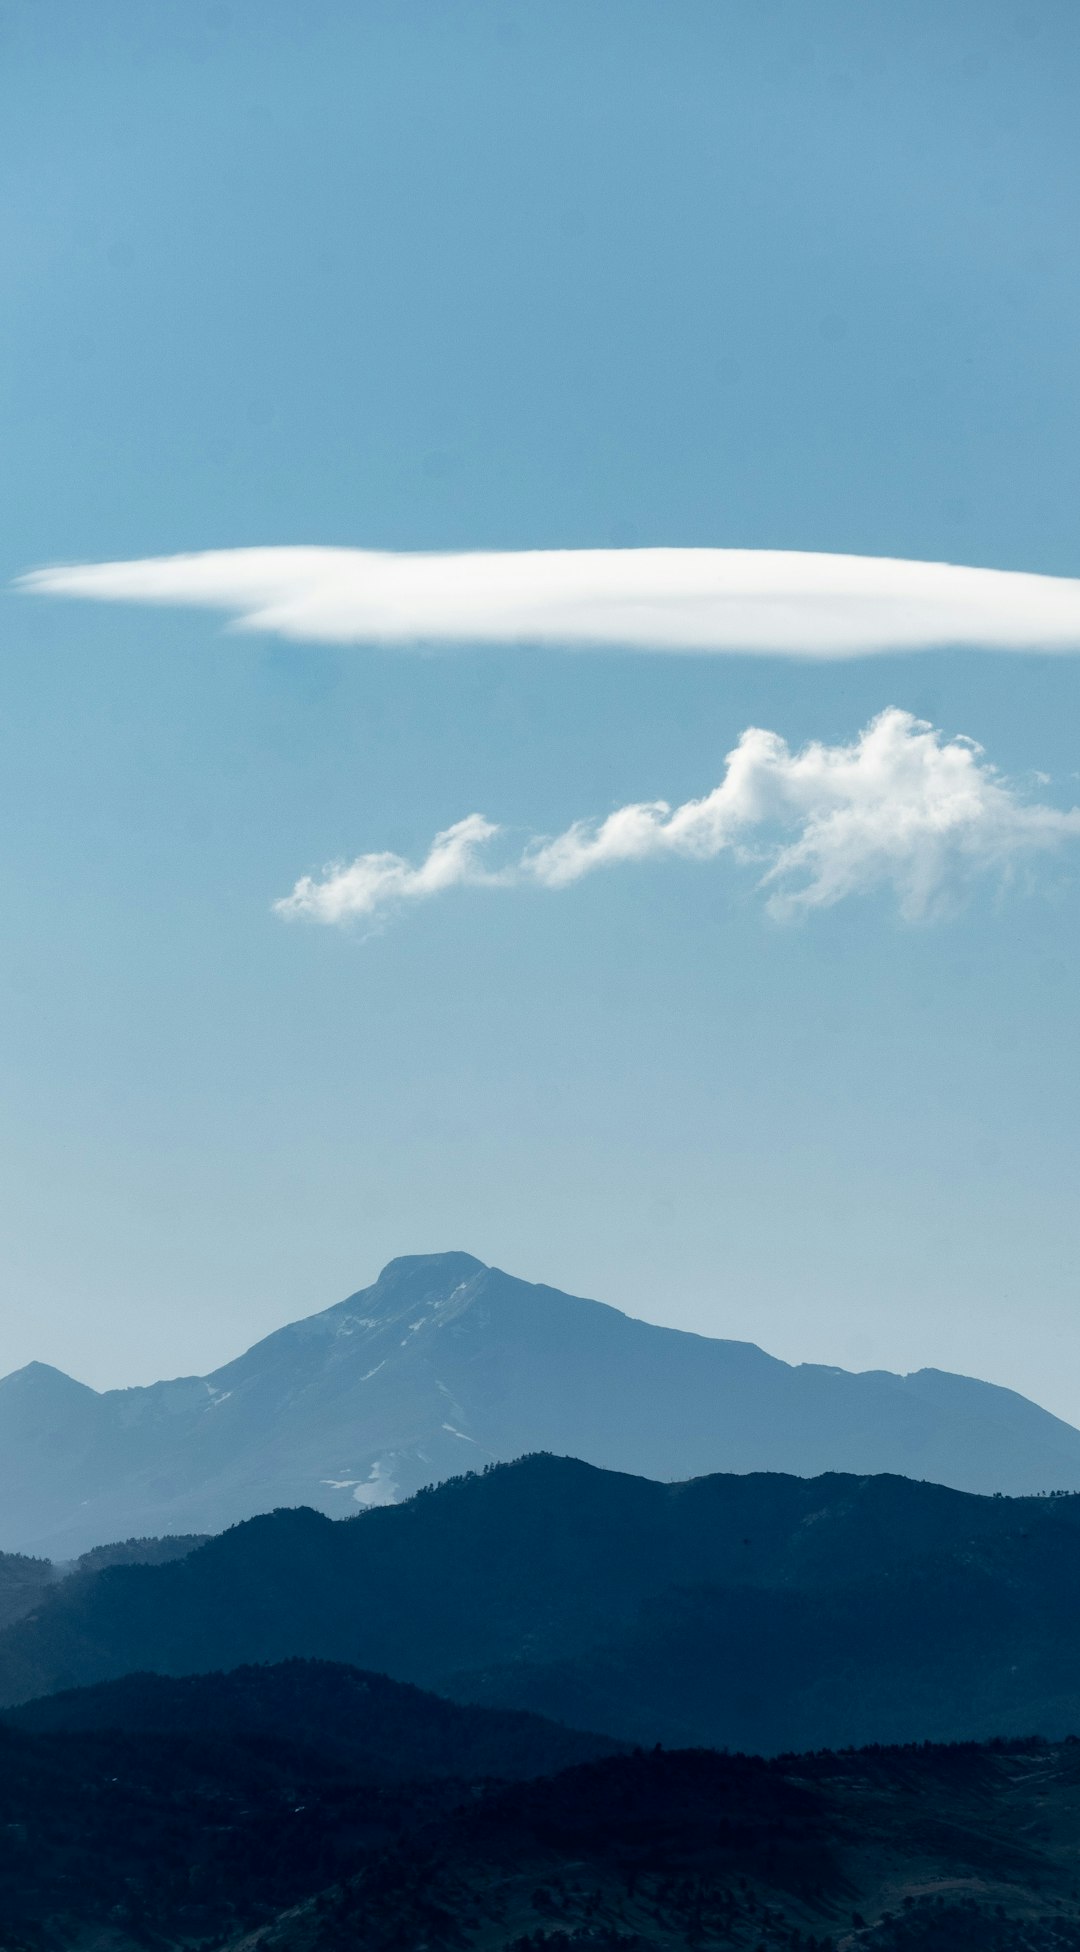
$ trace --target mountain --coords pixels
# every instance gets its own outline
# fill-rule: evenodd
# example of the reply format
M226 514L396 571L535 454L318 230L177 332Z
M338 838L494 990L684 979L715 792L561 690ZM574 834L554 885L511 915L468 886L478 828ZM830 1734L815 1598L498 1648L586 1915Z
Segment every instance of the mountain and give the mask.
M8 1704L145 1670L174 1676L297 1657L344 1661L475 1704L530 1711L632 1742L722 1746L768 1752L875 1741L950 1740L1080 1731L1080 1498L989 1499L894 1477L714 1476L672 1485L602 1471L574 1460L535 1456L339 1522L300 1508L245 1522L175 1562L117 1566L58 1585L31 1614L0 1633L0 1702Z
M606 1467L670 1480L719 1471L899 1473L973 1491L1018 1494L1080 1487L1080 1432L1009 1390L931 1369L906 1376L783 1363L750 1343L707 1338L637 1320L611 1307L520 1281L461 1253L392 1261L372 1287L269 1336L214 1374L101 1394L36 1363L0 1381L0 1546L69 1558L110 1539L145 1533L208 1533L278 1505L308 1505L336 1516L391 1501L466 1469L546 1448Z

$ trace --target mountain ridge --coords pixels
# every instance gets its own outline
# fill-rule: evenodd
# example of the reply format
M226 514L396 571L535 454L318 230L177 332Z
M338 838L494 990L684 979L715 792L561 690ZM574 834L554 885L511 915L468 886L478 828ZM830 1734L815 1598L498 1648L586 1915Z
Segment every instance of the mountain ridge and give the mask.
M980 1492L1080 1489L1080 1432L1009 1389L939 1370L850 1372L827 1365L786 1363L749 1342L708 1337L639 1320L612 1306L521 1281L462 1252L397 1258L370 1287L271 1333L215 1371L125 1390L96 1392L44 1364L31 1364L0 1382L0 1548L69 1558L116 1537L214 1531L276 1505L308 1504L333 1516L392 1502L469 1467L544 1449L577 1456L606 1468L673 1480L721 1471L894 1472Z
M626 1743L717 1746L769 1753L881 1741L982 1739L1036 1733L1057 1739L1080 1728L1080 1690L1073 1657L1080 1606L1080 1497L988 1498L897 1477L718 1475L672 1484L602 1470L577 1460L540 1455L450 1480L407 1501L336 1522L309 1508L288 1508L247 1521L166 1564L120 1564L58 1584L32 1613L0 1633L0 1705L144 1671L175 1676L299 1658L344 1662L475 1705L527 1711L578 1729L598 1729Z

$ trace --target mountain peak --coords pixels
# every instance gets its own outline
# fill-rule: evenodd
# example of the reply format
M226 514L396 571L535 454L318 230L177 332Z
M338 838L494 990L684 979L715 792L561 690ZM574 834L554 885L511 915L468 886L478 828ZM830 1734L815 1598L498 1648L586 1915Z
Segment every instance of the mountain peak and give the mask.
M385 1265L374 1284L337 1305L339 1311L347 1311L362 1301L365 1314L378 1319L393 1318L403 1310L425 1310L445 1302L450 1297L490 1271L485 1263L463 1251L449 1251L441 1253L397 1257Z
M58 1400L91 1397L97 1394L88 1386L78 1381L52 1365L34 1360L0 1379L0 1391L9 1398L33 1396L40 1399Z
M466 1252L452 1250L428 1255L411 1255L396 1257L386 1264L378 1276L375 1287L380 1288L385 1284L426 1280L441 1286L443 1282L467 1280L488 1271L487 1265Z

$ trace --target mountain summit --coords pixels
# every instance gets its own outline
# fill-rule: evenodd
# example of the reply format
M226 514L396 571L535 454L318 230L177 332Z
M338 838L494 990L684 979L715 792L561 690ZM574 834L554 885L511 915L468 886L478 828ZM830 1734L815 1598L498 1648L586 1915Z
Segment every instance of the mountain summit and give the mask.
M341 1516L405 1497L424 1484L539 1449L574 1455L608 1468L670 1480L719 1471L892 1472L979 1492L1080 1489L1080 1432L1009 1390L932 1369L906 1376L783 1363L750 1343L708 1338L630 1318L612 1307L518 1280L461 1252L392 1260L373 1286L272 1334L213 1374L100 1394L36 1363L0 1381L0 1547L72 1556L108 1539L166 1531L209 1532L274 1506L304 1504Z

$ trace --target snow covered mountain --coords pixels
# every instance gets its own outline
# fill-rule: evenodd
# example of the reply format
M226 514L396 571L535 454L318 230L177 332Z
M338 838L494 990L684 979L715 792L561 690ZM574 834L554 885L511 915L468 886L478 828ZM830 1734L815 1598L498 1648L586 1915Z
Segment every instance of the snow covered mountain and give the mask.
M406 1496L424 1484L538 1449L573 1455L605 1467L669 1480L717 1471L894 1472L980 1492L1080 1489L1080 1432L1009 1390L932 1369L906 1376L783 1363L749 1343L706 1338L629 1318L613 1308L515 1279L460 1252L394 1260L372 1287L269 1336L212 1375L99 1394L44 1364L32 1364L0 1381L0 1549L44 1552L59 1560L111 1539L162 1532L208 1532L278 1505L309 1504L338 1517Z

